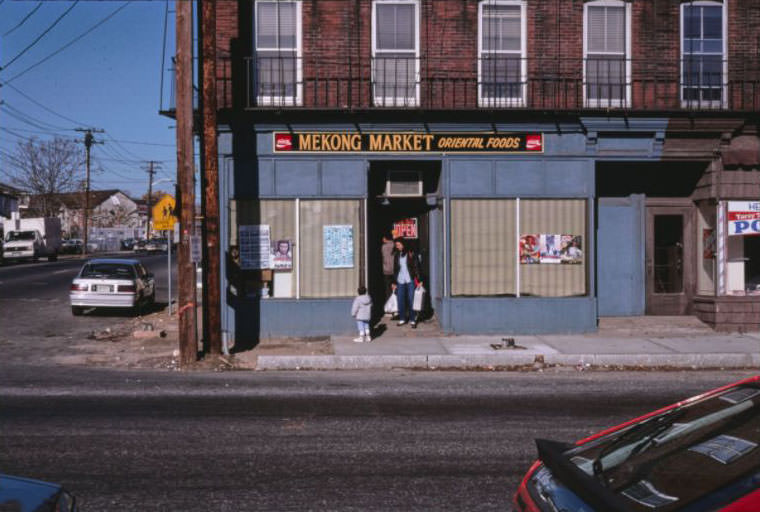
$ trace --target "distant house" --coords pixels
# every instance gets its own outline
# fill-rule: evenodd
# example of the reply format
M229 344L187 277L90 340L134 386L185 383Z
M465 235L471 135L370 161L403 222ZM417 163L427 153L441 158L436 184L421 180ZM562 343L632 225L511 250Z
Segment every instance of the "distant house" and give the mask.
M129 233L129 236L137 236L145 230L146 218L141 213L136 202L118 189L89 191L89 217L88 224L91 230L106 228L118 228L120 232ZM86 201L84 191L58 194L36 195L30 196L26 208L22 208L22 217L55 216L61 218L62 228L65 236L81 238L82 234L83 218Z
M19 189L3 183L0 183L0 224L5 219L10 219L13 213L19 211L19 198L22 193Z

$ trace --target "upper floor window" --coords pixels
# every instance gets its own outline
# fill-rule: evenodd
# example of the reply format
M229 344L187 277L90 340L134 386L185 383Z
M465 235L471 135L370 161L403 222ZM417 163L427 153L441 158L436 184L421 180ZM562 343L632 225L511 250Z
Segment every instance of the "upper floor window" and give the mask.
M302 101L301 28L301 1L269 1L257 0L255 4L255 45L256 53L254 75L255 92L258 105L300 105Z
M726 95L725 25L724 6L720 3L709 1L694 1L681 4L681 38L682 74L681 99L684 107L724 107Z
M500 107L507 106L524 106L526 89L526 61L525 57L526 39L526 29L525 2L512 0L484 0L479 5L479 38L478 43L479 57L478 68L479 102L480 106Z
M376 106L403 107L419 105L419 6L417 1L403 0L376 0L373 4L372 39L373 60L372 67L373 96Z
M630 4L616 0L597 0L584 4L584 99L587 107L622 107L630 104L630 77L631 73L630 60Z

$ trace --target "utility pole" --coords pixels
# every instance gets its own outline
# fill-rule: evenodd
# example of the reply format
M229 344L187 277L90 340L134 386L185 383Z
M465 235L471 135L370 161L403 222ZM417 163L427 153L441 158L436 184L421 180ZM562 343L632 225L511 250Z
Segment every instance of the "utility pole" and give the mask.
M159 162L151 160L146 162L147 166L145 169L149 176L148 190L147 203L147 218L146 235L146 239L150 239L151 230L152 212L152 193L153 177L157 170L160 166Z
M218 181L218 163L216 83L216 0L198 1L199 15L199 39L201 46L199 53L202 78L200 100L203 132L201 138L201 162L203 166L201 177L202 195L202 220L203 300L203 331L204 351L212 355L222 354L221 323L219 218Z
M178 315L180 366L187 367L196 361L198 348L195 332L196 287L194 271L190 251L190 236L194 228L194 178L193 125L194 117L192 97L193 84L192 41L192 1L178 1L176 5L176 105L177 160L177 184L179 191L177 199L179 206L180 237L177 255L178 277Z
M104 141L96 141L94 138L93 133L104 133L104 130L92 128L76 128L75 131L82 132L85 134L82 142L84 143L86 151L86 169L85 192L85 205L83 215L83 254L86 254L88 249L88 227L90 204L89 205L90 193L90 160L91 146L94 144L104 144Z

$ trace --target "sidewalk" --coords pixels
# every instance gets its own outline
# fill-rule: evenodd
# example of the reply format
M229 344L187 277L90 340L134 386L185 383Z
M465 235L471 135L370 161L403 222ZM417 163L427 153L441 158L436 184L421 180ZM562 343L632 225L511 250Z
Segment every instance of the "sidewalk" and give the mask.
M241 353L235 358L252 363L257 370L281 370L434 369L488 370L503 369L537 369L553 366L569 366L582 370L597 367L633 369L707 369L760 367L760 332L737 334L717 333L693 317L636 317L603 319L597 333L565 335L490 335L448 336L433 332L401 330L394 326L370 343L353 343L353 336L336 336L329 339L330 353L314 354L304 344L304 353L268 354L265 342L249 353Z

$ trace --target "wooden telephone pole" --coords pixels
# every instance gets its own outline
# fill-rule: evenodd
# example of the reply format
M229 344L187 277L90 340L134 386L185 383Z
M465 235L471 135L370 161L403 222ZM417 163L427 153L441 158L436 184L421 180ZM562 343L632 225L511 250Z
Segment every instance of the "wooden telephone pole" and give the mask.
M82 253L86 254L88 250L88 228L90 204L90 190L91 146L94 144L104 144L104 141L96 141L92 133L104 133L104 130L91 128L77 128L74 130L85 134L81 142L85 145L86 157L85 201L83 216L83 244Z
M217 123L216 111L217 107L216 72L216 0L206 0L198 3L199 18L200 62L202 81L200 99L200 108L202 117L201 160L203 166L201 180L202 193L201 204L203 220L202 224L203 294L203 330L204 350L212 355L219 355L222 351L221 328L221 302L219 224L219 205Z
M180 366L187 367L197 360L198 349L195 325L196 292L195 277L190 251L190 236L194 228L194 194L193 113L192 90L193 71L192 54L192 1L178 1L176 5L176 99L177 175L180 233L177 256L178 274L178 315Z

